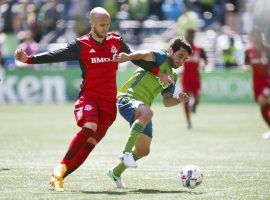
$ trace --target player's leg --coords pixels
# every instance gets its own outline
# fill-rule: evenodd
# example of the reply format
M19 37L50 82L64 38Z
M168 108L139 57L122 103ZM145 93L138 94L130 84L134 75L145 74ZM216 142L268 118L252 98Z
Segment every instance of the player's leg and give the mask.
M137 166L136 162L136 158L133 157L132 150L138 137L141 135L144 130L144 123L146 123L148 117L149 118L151 119L153 114L151 110L146 108L146 106L141 102L134 99L128 98L123 98L118 101L118 108L121 115L130 123L131 127L129 137L123 150L123 154L121 156L121 161L115 168L108 170L107 175L109 177L113 180L118 188L123 188L124 186L121 179L121 174L127 167L128 166L135 167ZM145 115L142 115L145 110ZM123 163L126 162L125 164Z
M144 132L145 127L150 120L152 119L153 113L149 107L143 104L140 104L136 110L134 116L135 121L132 123L128 140L127 140L124 150L123 148L123 153L121 157L120 158L127 167L131 167L136 168L137 166L136 162L135 161L133 153L132 155L132 150L138 137Z
M150 121L146 126L144 132L145 133L140 133L135 143L135 148L132 153L132 158L136 161L145 156L149 154L150 150L150 146L152 139L152 122ZM123 162L120 162L117 166L110 170L108 170L107 175L108 176L113 180L118 188L123 188L125 187L121 178L122 173L128 168Z
M153 113L149 107L141 104L137 109L136 109L134 118L135 120L132 124L129 137L124 149L123 152L132 152L132 150L137 139L139 135L139 134L143 133L144 129L148 122L152 119Z
M149 154L150 150L150 146L152 138L152 122L150 121L147 125L144 131L144 133L140 133L134 145L135 147L133 151L132 152L132 158L136 161L141 158ZM127 164L123 163L125 162L120 162L113 170L116 175L119 176L124 172L124 170L128 168Z
M143 102L130 98L128 98L124 97L118 101L118 108L121 115L129 122L131 127L129 136L125 146L123 150L123 153L120 158L127 166L131 167L135 167L137 166L132 156L132 150L136 141L137 137L138 139L139 134L143 133L144 129L146 125L151 119L153 115L153 114L149 107L145 105L144 104Z
M75 107L74 111L78 126L79 126L83 127L81 129L72 140L66 153L60 164L56 166L56 167L53 172L52 178L50 184L58 191L63 191L63 180L65 176L65 173L69 170L73 170L70 167L71 162L78 153L82 147L86 144L89 139L90 138L94 136L94 132L97 130L97 126L98 118L97 120L98 113L97 115L98 111L97 104L93 101L85 103L82 101L78 101L78 102Z
M136 160L141 159L141 158L146 156L149 155L150 151L150 147L152 139L152 138L145 134L141 134L138 138L135 144L135 149L133 150L133 154L136 159Z
M196 111L196 109L200 101L200 84L197 84L193 92L194 102L192 106L191 112L192 111L194 114Z
M69 167L63 177L64 178L70 174L74 171L81 166L86 159L95 147L97 143L96 140L91 137L87 140L87 142L80 150L72 160L70 161L69 166Z
M193 95L191 91L192 91L192 84L186 80L182 80L182 88L183 92L188 94L189 96L190 97L188 102L184 103L183 104L184 112L187 123L187 128L190 129L192 128L192 126L190 114L190 105L194 103L191 101L195 101L193 99Z
M60 164L56 166L53 172L52 178L50 182L51 186L57 191L64 191L63 186L63 181L65 177L76 169L76 168L73 167L73 159L77 159L77 155L80 151L86 144L91 137L93 136L94 130L89 128L88 126L85 126L78 132L71 142L69 147L65 155ZM88 145L89 149L91 149L92 150L95 146L96 141L95 143L94 139L91 144ZM94 127L96 126L92 126L90 127Z
M76 155L85 144L90 140L91 143L95 145L96 143L95 139L94 138L94 134L97 128L97 123L89 122L88 122L84 124L82 128L73 139L71 142L67 152L66 153L62 161L61 160L61 164L65 164L68 168L70 162Z
M260 107L261 114L264 120L268 127L269 129L270 127L270 104L268 102L268 98L267 96L262 94L258 96L257 101ZM270 130L267 131L267 132L263 134L263 138L266 139L270 139Z
M99 112L99 117L103 120L99 120L98 124L98 128L94 135L94 138L89 138L87 142L84 146L78 153L71 162L70 165L69 170L65 173L65 177L66 176L74 171L84 162L91 152L95 147L102 139L106 134L108 129L112 124L115 120L116 116L116 109L115 110L115 112L111 112L109 113L105 111L101 110ZM113 111L114 110L112 107L111 111Z
M183 104L184 108L184 111L187 123L187 128L190 129L192 128L191 120L190 113L190 102L189 101ZM191 97L192 97L192 94L190 93L187 94Z

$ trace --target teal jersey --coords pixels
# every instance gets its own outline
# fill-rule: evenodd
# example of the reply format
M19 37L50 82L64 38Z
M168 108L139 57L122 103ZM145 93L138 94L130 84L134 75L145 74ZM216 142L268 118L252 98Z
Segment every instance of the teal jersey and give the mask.
M157 77L151 73L146 71L142 68L138 68L132 75L130 79L121 87L117 95L118 99L125 97L130 97L140 101L149 106L151 106L154 100L159 93L163 94L165 92L173 95L175 87L175 84L168 85L163 82ZM160 50L158 51L152 51L154 62L159 68L164 73L173 75L174 79L174 82L176 82L177 76L173 71L170 65L169 57L168 52Z

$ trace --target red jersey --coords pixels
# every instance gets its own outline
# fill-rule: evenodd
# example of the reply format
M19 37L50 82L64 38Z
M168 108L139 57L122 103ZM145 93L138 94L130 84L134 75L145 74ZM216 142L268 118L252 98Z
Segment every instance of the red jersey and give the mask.
M116 95L117 91L116 84L116 72L118 68L118 63L110 61L113 59L113 55L118 53L121 51L120 42L120 37L116 35L108 35L103 43L99 43L92 39L88 34L77 39L78 42L80 42L81 50L79 57L80 62L82 71L82 78L83 78L81 86L81 95L86 98L91 97L104 98L105 96L108 101L116 101Z
M270 63L263 50L260 51L255 48L256 47L250 46L249 46L246 51L245 58L245 62L246 64L251 66L253 70L253 86L256 100L259 94L262 93L264 88L270 88Z
M200 60L203 59L206 61L207 61L206 55L204 50L201 47L194 45L192 47L192 53L185 62L184 61L183 68L182 79L183 83L187 83L191 80L200 80L200 68L199 70L200 64Z
M99 98L105 100L105 101L116 102L116 95L117 91L116 80L116 72L118 68L118 63L112 61L114 54L117 54L121 52L130 53L131 51L129 47L125 44L120 36L114 33L108 33L102 44L93 39L91 35L87 34L74 40L73 42L69 43L67 47L62 49L57 50L52 52L47 52L32 56L28 57L27 63L34 63L32 64L58 62L74 60L79 60L82 73L82 79L80 96L81 96L87 99L91 97ZM135 64L138 65L148 71L151 71L157 73L156 66L152 63L144 61L134 61Z

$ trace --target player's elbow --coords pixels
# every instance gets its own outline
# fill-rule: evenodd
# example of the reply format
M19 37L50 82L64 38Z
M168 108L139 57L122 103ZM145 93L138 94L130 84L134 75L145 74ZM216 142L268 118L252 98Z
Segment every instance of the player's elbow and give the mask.
M165 100L163 100L163 105L166 107L170 107L171 106L169 102Z

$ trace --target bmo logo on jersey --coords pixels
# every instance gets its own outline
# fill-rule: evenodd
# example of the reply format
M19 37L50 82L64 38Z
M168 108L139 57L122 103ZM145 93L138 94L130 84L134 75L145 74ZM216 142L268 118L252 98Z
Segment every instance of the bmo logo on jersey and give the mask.
M102 57L95 57L91 58L91 63L104 63L109 62L112 60L110 58Z

